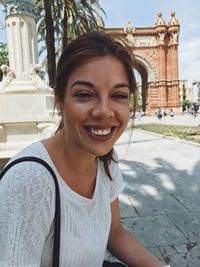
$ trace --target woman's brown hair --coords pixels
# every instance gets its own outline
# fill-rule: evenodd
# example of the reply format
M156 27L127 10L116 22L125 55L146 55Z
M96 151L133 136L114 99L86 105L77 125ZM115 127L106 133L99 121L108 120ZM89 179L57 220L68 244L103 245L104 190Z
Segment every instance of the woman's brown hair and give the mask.
M66 47L62 54L58 63L57 69L56 80L56 85L54 90L55 98L58 102L63 102L65 95L67 83L71 73L75 70L77 66L83 63L90 58L98 56L102 56L111 55L115 57L123 63L127 72L129 81L130 92L133 96L134 102L136 101L136 83L134 74L133 69L136 65L132 54L125 45L122 40L120 41L115 37L102 32L91 32L86 34L85 34L74 40ZM113 148L106 155L98 157L104 164L105 172L112 181L112 178L109 169L109 165L111 160L115 161L113 154ZM60 131L63 127L63 119L62 117L60 123L56 132ZM136 106L134 103L134 107Z

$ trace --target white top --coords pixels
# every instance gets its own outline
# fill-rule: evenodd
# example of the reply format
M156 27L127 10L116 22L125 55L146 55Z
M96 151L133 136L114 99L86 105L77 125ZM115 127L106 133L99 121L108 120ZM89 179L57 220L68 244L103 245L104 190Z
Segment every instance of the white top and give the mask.
M44 166L34 162L23 162L14 166L5 174L0 183L0 267L52 267L52 261L53 237L54 226L53 222L55 209L55 187L54 182L51 176ZM102 266L108 238L111 220L110 203L114 201L124 188L123 180L117 164L113 162L109 165L113 181L106 176L102 162L98 160L98 167L95 190L92 199L85 198L72 190L64 181L59 174L48 153L41 142L36 142L19 153L15 158L23 156L36 156L46 161L54 170L59 182L61 202L61 237L60 260L60 267L76 267L80 266L85 267L91 266L100 267Z

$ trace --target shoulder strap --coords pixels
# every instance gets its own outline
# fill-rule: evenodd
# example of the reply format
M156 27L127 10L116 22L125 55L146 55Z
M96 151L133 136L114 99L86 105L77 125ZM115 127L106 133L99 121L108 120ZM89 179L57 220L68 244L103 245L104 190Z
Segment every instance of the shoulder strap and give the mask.
M3 170L0 174L0 180L1 180L5 173L13 166L19 163L27 161L31 161L36 162L42 165L49 171L53 178L55 185L55 217L54 236L54 240L53 259L53 267L59 267L60 246L60 194L59 187L58 183L57 178L53 170L49 164L43 160L39 158L30 156L26 156L28 157L22 157L15 160L8 164Z

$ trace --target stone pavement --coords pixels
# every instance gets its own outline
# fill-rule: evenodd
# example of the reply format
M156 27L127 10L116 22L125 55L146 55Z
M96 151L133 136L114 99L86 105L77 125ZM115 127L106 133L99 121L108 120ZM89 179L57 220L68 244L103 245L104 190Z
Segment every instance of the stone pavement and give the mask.
M172 267L200 267L200 145L195 145L171 139L137 130L126 131L115 146L120 159L120 165L126 185L124 192L120 196L121 219L126 228L153 254L161 260ZM175 118L176 124L181 124L181 115L179 119ZM191 117L188 115L188 120L187 124L191 123ZM154 120L155 118L146 117L145 120ZM192 118L196 120L200 118Z

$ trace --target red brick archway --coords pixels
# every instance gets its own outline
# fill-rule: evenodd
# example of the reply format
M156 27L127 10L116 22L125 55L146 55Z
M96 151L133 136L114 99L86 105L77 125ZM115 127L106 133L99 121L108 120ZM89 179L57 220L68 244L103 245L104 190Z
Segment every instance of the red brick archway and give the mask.
M178 60L178 41L180 26L178 21L175 17L175 13L172 11L170 20L167 26L162 17L162 13L159 13L154 27L140 28L134 28L131 21L127 22L124 28L102 28L103 31L111 34L115 34L121 38L123 38L127 41L133 52L138 63L138 67L137 71L140 73L142 82L142 107L146 114L153 114L158 107L165 108L172 108L178 112L180 107L179 94Z

